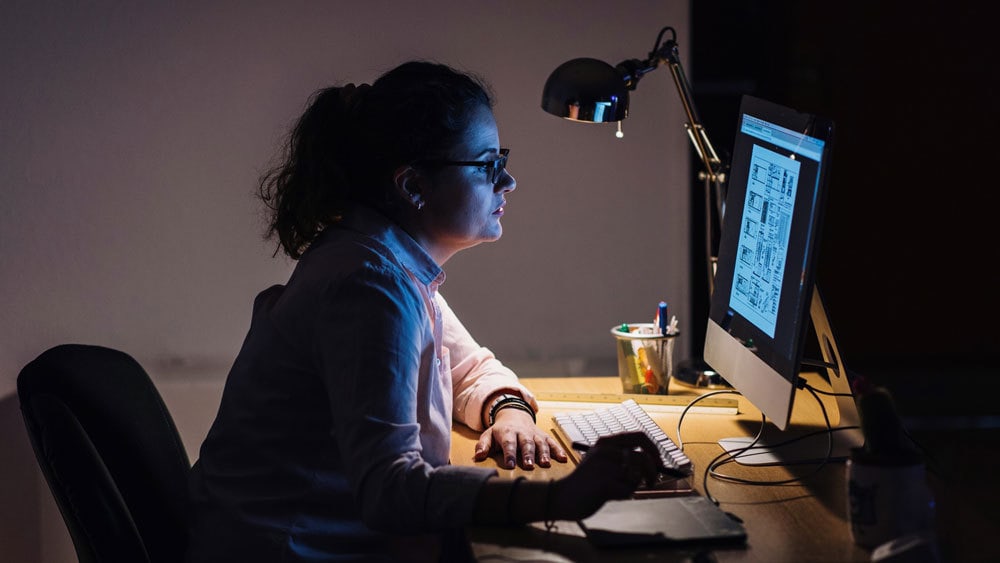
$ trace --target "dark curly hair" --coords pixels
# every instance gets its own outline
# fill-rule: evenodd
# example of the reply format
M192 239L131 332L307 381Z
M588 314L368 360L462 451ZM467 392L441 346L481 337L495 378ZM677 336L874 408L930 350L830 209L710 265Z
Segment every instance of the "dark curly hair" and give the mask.
M390 188L394 171L399 167L419 160L445 157L456 146L474 111L483 106L493 109L493 96L485 82L473 74L461 72L442 64L423 61L409 61L385 73L372 84L337 86L322 89L311 95L307 108L290 133L280 162L261 176L258 193L268 210L267 239L277 238L276 254L281 251L296 260L325 227L336 221L356 202L366 203L391 214L392 200Z

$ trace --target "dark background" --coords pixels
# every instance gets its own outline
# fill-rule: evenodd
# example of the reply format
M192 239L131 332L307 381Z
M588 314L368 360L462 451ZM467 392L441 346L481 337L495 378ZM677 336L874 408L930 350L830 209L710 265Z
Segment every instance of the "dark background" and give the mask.
M817 280L843 359L849 368L890 391L905 428L925 454L929 481L937 502L937 536L943 561L996 561L1000 552L995 536L1000 527L1000 378L995 359L1000 346L998 316L997 183L994 173L1000 112L997 105L997 31L985 8L968 2L904 3L721 2L700 0L692 3L691 82L702 122L720 153L731 147L740 95L749 94L833 118L837 126ZM702 227L693 226L692 289L704 288ZM705 309L692 318L707 318L707 292L693 298ZM694 205L703 202L703 186L698 182L691 188ZM813 344L806 357L820 357Z
M749 94L834 119L836 126L828 199L817 280L844 362L856 372L891 389L905 415L995 414L999 395L987 396L981 387L998 390L994 352L1000 348L1000 331L996 327L998 311L997 237L993 232L998 195L994 172L1000 111L996 106L997 32L983 8L949 1L932 6L791 2L692 2L691 81L701 120L718 152L729 155L741 94ZM692 288L705 288L701 225L693 227ZM707 318L707 293L695 294L695 319ZM704 187L697 181L692 190L692 202L703 207Z

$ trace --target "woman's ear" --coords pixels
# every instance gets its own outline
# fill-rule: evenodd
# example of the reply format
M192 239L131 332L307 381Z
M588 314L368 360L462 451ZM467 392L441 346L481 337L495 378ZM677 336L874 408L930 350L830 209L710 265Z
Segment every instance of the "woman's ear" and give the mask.
M424 186L426 182L426 178L423 172L409 165L398 167L393 177L395 187L399 196L404 200L408 202L418 210L422 209L425 203L424 192Z

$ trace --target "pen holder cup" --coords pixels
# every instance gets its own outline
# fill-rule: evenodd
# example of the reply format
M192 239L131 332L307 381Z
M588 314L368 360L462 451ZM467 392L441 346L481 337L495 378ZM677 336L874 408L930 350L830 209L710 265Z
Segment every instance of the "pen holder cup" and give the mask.
M617 350L618 371L624 393L643 394L667 394L674 367L673 354L675 341L680 332L674 329L666 334L661 334L658 327L651 323L635 323L613 327L610 333L615 337Z
M890 461L865 459L860 448L853 451L847 463L848 513L852 537L857 545L870 549L895 539L912 535L933 538L934 516L934 499L926 481L926 470L923 462L915 459Z

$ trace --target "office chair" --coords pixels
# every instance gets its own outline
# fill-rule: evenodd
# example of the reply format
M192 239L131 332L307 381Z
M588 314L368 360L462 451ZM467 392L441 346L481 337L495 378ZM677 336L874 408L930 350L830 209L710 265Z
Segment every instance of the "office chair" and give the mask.
M19 401L33 450L71 536L80 563L176 563L183 560L187 542L187 484L190 462L173 420L147 373L131 356L120 351L93 345L65 344L48 349L22 369L17 380Z

